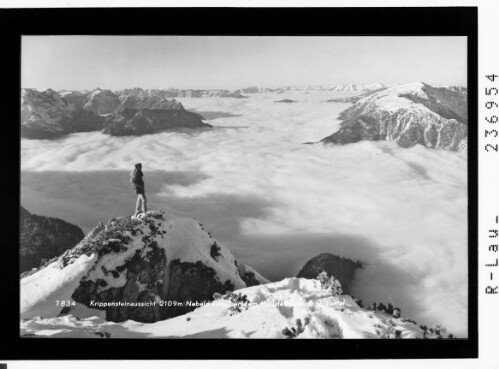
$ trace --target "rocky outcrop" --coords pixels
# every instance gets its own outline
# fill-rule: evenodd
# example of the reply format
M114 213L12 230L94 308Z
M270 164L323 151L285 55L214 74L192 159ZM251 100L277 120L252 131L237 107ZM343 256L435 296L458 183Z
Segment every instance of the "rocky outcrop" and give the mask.
M31 269L39 267L48 260L61 254L68 249L73 247L84 238L84 232L77 226L64 221L60 219L36 215L31 213L21 206L20 209L20 272L22 273Z
M211 237L196 220L175 217L160 211L151 211L136 218L125 217L113 218L105 225L101 224L90 232L77 246L45 264L42 268L27 275L21 281L21 318L39 316L47 317L62 314L77 314L82 308L103 310L107 320L118 322L131 319L140 322L154 322L183 314L194 309L197 303L213 300L213 293L223 293L268 281L248 266L236 261L231 252ZM54 310L53 299L76 301L78 309L71 306Z
M341 284L343 291L348 294L350 293L350 289L356 273L357 269L364 267L361 262L327 253L322 253L306 262L302 269L297 273L297 278L302 278L315 279L318 275L320 273L324 271L330 276L334 276Z
M442 149L453 151L461 151L467 149L467 94L464 88L456 88L436 87L420 82L412 84L393 87L371 94L359 100L352 106L341 113L339 118L343 121L339 130L331 135L323 139L322 143L347 144L365 140L374 141L396 141L400 147L410 147L419 144L429 148Z
M156 109L152 110L148 109L136 109L126 108L125 110L107 117L104 123L103 133L107 133L114 136L137 135L149 134L158 132L169 129L180 128L208 128L213 126L202 122L201 117L197 114L186 111L182 108L181 109L167 110Z

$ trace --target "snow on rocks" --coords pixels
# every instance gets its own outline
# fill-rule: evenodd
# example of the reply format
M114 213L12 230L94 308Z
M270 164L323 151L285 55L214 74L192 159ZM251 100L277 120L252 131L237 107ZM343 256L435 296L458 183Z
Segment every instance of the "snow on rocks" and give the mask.
M87 95L88 99L84 106L84 109L94 112L97 115L104 115L112 113L116 111L120 104L119 96L111 91L98 88Z
M211 237L195 219L177 217L161 211L151 211L134 217L112 218L106 225L100 224L94 229L76 246L28 276L21 279L21 320L36 317L52 318L62 313L79 315L74 306L74 301L89 308L105 310L107 320L118 321L133 319L137 321L152 322L183 314L195 308L190 306L159 306L157 301L210 301L215 292L223 293L268 281L249 267L237 262L230 251ZM57 301L73 301L73 305L60 306Z
M344 144L354 143L365 140L376 141L388 140L397 142L400 147L411 147L418 144L431 148L459 151L465 150L467 146L467 94L466 89L449 88L433 86L420 82L395 86L375 92L357 100L352 106L341 113L339 118L343 121L339 130L321 141L325 143Z
M144 324L129 320L121 323L108 322L96 317L79 320L72 316L67 316L48 319L35 319L21 323L21 334L54 337L100 337L104 336L114 338L136 337L151 338L290 338L395 338L395 334L400 338L413 338L422 337L423 332L417 325L378 311L369 311L359 307L349 295L336 296L323 288L318 280L299 278L289 278L278 282L244 288L237 291L237 295L246 297L234 299L235 293L230 298L222 297L210 303L202 304L192 312L166 320L149 324ZM239 310L233 309L234 304L242 301Z
M64 261L60 258L41 269L37 272L21 279L20 288L20 310L21 319L28 319L36 316L49 317L57 316L62 309L61 303L69 301L74 291L78 286L81 279L88 271L97 258L95 254L88 255L83 254L70 264L64 266Z

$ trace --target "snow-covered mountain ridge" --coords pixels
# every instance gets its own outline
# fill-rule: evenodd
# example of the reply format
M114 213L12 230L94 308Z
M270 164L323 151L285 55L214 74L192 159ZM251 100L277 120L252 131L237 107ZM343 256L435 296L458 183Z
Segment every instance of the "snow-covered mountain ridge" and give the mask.
M211 303L203 304L192 312L166 320L148 324L139 323L131 320L121 323L110 322L96 316L79 319L72 315L44 319L36 318L21 322L21 336L30 336L98 338L100 337L113 338L272 338L276 339L293 338L337 339L344 338L442 338L445 334L445 330L439 327L429 330L422 327L396 313L391 315L381 311L373 311L359 307L349 295L339 295L324 287L318 279L288 278L281 281L241 289L234 293L221 296Z
M436 87L420 82L410 84L392 87L371 93L365 94L350 107L341 113L339 118L343 120L340 130L323 139L323 143L345 144L358 142L364 140L378 141L383 140L395 141L402 147L411 147L418 144L431 148L435 148L456 151L467 150L467 89L460 87Z
M21 320L38 316L49 318L68 313L78 316L92 312L111 321L124 321L130 319L143 322L152 322L169 318L188 312L194 308L185 305L144 307L128 306L108 306L100 311L94 309L94 303L123 302L149 304L160 301L203 301L212 300L214 292L223 293L268 281L251 268L237 261L229 250L215 240L193 219L176 217L160 211L149 211L147 215L141 214L138 218L123 217L111 219L105 226L101 224L90 232L78 245L49 261L42 267L21 275ZM55 301L75 301L74 305L64 308Z

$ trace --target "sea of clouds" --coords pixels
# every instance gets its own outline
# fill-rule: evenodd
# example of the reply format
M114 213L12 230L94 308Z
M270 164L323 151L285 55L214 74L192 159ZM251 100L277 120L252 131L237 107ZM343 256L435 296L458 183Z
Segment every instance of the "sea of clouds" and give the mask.
M269 279L276 280L295 275L307 260L321 252L329 252L365 262L367 266L358 273L352 293L366 304L375 301L390 302L402 308L402 314L429 325L440 323L462 338L467 335L467 154L416 147L404 150L391 142L364 142L342 146L302 144L311 141L316 142L336 131L340 123L336 116L350 104L325 102L331 98L346 95L340 93L310 92L291 92L283 94L262 94L243 99L204 98L200 99L179 99L187 109L203 113L216 128L194 132L167 132L139 137L113 137L99 133L81 133L55 140L21 140L21 203L32 212L61 218L79 225L86 231L114 216L133 213L135 199L129 183L129 174L135 162L143 162L147 194L151 208L161 208L176 214L196 217L212 235L229 247L240 260L252 266ZM298 101L290 104L274 102L286 98Z

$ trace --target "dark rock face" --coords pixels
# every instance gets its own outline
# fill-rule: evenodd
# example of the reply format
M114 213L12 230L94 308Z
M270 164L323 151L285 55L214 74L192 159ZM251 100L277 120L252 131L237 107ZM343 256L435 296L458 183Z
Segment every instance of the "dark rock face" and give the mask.
M182 109L170 110L159 110L139 109L141 110L127 108L120 113L113 114L105 119L103 133L107 133L115 136L140 135L153 133L168 129L179 128L206 128L213 126L203 123L200 116L194 113L186 111Z
M173 260L168 271L170 272L169 277L165 279L170 284L163 286L162 292L167 296L167 300L174 300L183 302L196 301L200 302L213 300L213 293L223 293L234 290L233 284L229 281L222 283L217 279L214 270L199 261L195 263L181 262L178 260ZM170 317L184 314L195 309L195 307L183 306L173 306L168 309L165 316Z
M467 96L466 89L438 88L422 83L414 85L406 91L394 88L384 89L379 92L370 94L360 99L352 106L341 113L339 117L343 121L339 130L321 141L325 143L340 144L348 144L366 140L371 141L395 141L400 146L406 148L419 144L431 148L443 149L451 151L461 151L467 148ZM408 100L414 104L407 103Z
M216 261L218 261L218 258L222 256L220 253L220 248L217 243L218 242L215 242L211 245L210 250L210 256Z
M333 276L341 283L343 291L346 295L350 293L351 284L355 276L357 269L364 267L361 262L352 260L327 253L322 253L308 261L302 268L297 275L298 278L305 278L312 279L316 278L318 274L324 271L330 276Z
M283 100L274 101L277 103L292 103L296 102L295 100L287 99L281 99Z
M164 251L153 246L146 259L137 253L133 258L116 269L126 270L127 283L123 287L107 289L99 293L99 286L106 287L105 281L83 281L71 297L76 301L91 307L91 301L112 303L118 301L136 302L138 306L109 306L105 308L106 314L106 320L118 322L130 319L136 321L149 323L181 315L193 310L197 306L188 306L186 302L202 302L212 300L214 292L223 293L234 290L234 286L228 281L223 284L216 279L215 272L201 262L193 263L182 262L175 260L168 264ZM152 306L158 297L163 303Z
M95 114L94 112L85 110L75 110L69 114L69 116L63 119L60 124L64 129L68 133L97 131L103 128L104 117Z
M36 215L29 213L26 209L21 206L20 211L20 272L22 273L31 269L41 266L45 261L61 254L65 251L73 247L83 239L84 235L82 230L77 226L64 221L60 219Z

